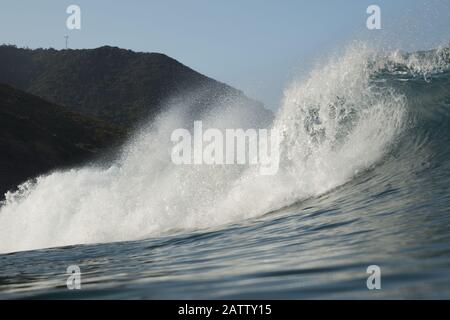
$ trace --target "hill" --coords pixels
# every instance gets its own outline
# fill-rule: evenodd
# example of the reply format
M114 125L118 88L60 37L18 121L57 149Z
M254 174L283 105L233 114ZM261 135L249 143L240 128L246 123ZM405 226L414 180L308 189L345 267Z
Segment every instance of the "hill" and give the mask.
M261 103L248 98L240 91L203 75L189 68L177 61L163 54L155 53L140 53L114 47L105 46L95 49L67 50L41 49L32 50L3 45L0 49L0 83L7 83L59 105L65 106L79 113L99 118L103 120L129 128L140 122L152 117L165 108L165 104L170 98L183 97L184 93L194 94L194 103L189 105L191 113L199 112L215 101L226 100L232 103L238 103L247 108L255 108L268 114Z
M166 110L173 101L180 103L184 111L194 118L218 103L222 106L232 105L246 110L246 116L270 121L272 113L264 108L262 104L245 96L241 91L200 74L166 55L157 53L140 53L114 47L105 46L95 49L67 50L41 49L27 49L9 45L0 45L0 201L4 192L31 178L55 169L80 165L84 162L108 155L107 150L119 146L140 123L150 120L160 112Z
M0 195L28 179L53 169L76 165L99 156L118 145L125 139L126 134L120 127L106 123L102 121L79 114L7 85L0 84Z

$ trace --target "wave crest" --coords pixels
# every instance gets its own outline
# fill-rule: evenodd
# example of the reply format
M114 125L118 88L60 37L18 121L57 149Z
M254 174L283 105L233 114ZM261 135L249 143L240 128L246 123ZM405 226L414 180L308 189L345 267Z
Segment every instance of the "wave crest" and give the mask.
M173 106L153 123L143 130L128 144L120 160L108 168L88 167L53 173L39 178L35 183L27 182L16 194L8 194L7 200L0 209L0 252L6 252L74 244L133 240L175 231L215 227L249 218L256 217L307 198L320 195L350 180L355 175L377 163L387 154L405 128L407 97L389 84L380 86L374 79L386 66L386 61L378 52L363 45L354 45L346 50L344 55L330 58L327 63L314 69L305 81L296 81L286 91L282 106L272 125L282 133L280 169L276 176L260 176L257 169L235 165L221 166L176 166L170 162L170 134L173 129L188 126L192 121L182 111L184 106ZM268 126L243 109L219 105L201 119L205 127L226 128Z

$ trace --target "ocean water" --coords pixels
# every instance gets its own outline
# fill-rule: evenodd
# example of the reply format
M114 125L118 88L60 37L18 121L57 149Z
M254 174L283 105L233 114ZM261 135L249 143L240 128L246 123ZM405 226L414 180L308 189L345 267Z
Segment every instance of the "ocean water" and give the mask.
M306 76L286 88L284 102L273 120L248 111L231 99L211 106L201 120L208 126L218 128L277 128L282 134L280 168L276 176L260 176L256 167L234 166L176 166L170 162L170 133L174 128L187 127L194 121L183 110L189 99L168 103L168 111L139 131L112 166L94 164L72 170L55 172L23 184L18 192L8 194L0 209L0 298L56 298L251 299L274 298L301 299L334 298L355 299L450 298L450 47L410 54L374 50L359 42L323 61ZM76 264L81 270L81 290L68 290L66 268ZM381 290L367 290L367 267L377 265L381 270Z

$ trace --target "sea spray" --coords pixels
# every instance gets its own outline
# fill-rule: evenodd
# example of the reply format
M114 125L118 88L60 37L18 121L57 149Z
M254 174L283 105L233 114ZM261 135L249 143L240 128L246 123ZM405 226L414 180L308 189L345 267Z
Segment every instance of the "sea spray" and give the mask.
M286 90L283 104L271 128L278 129L282 137L280 145L280 169L275 176L262 176L257 168L234 165L177 166L172 163L170 134L174 129L188 126L192 121L183 111L183 106L172 106L138 134L126 147L120 160L107 168L89 166L79 169L55 172L23 185L19 193L10 195L0 210L0 252L7 252L75 244L133 240L170 233L175 230L192 230L217 227L255 217L304 199L322 194L348 181L357 172L369 167L379 161L402 130L405 110L405 98L392 88L379 88L373 85L371 79L384 65L375 52L360 45L349 47L344 55L332 58L322 67L316 68L305 81L295 82ZM222 128L265 128L255 122L255 114L245 109L219 105L210 109L201 120L209 127Z

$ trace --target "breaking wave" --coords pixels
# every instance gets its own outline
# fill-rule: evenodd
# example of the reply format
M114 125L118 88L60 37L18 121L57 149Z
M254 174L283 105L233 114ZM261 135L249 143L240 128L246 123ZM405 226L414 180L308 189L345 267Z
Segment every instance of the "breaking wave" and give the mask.
M449 148L443 148L429 152L430 142L438 140L441 145L448 135L450 95L449 91L450 75L449 71L450 51L448 47L426 52L410 54L381 52L360 44L355 44L313 69L306 79L295 81L286 89L284 99L278 113L273 120L228 102L209 106L200 119L194 119L184 111L189 98L182 103L173 103L148 126L140 130L124 149L119 159L107 168L95 165L64 171L57 171L22 184L17 192L7 193L6 199L0 208L0 253L76 244L134 240L176 232L219 227L263 215L309 198L317 197L338 187L378 165L393 161L400 167L405 163L417 161L411 157L428 157L439 156ZM222 129L231 128L276 128L281 132L280 157L280 168L276 176L262 176L256 168L239 165L198 166L194 165L179 166L172 164L170 135L173 129L192 126L194 120L202 120L204 126Z

